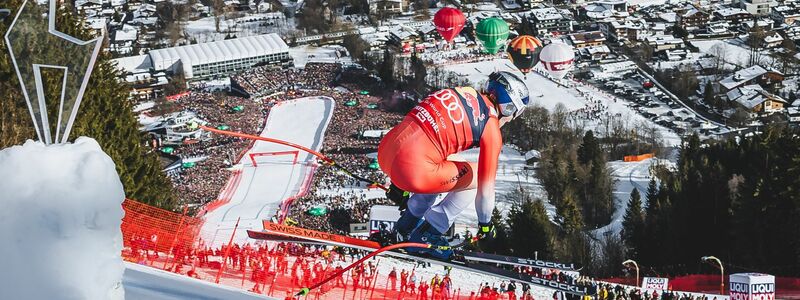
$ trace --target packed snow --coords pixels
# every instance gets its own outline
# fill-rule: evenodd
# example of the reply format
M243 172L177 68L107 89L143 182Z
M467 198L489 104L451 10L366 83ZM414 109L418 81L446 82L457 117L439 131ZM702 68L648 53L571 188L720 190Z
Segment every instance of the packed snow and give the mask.
M296 196L304 190L307 178L313 175L313 166L307 162L314 161L310 153L298 151L297 164L293 164L294 157L290 155L270 156L261 156L256 158L257 167L253 167L249 154L254 153L293 151L298 149L279 144L261 141L257 141L234 168L241 169L240 179L232 188L230 202L208 213L202 228L205 240L210 245L217 246L228 242L237 220L241 218L234 240L239 244L247 241L246 229L259 230L263 229L262 220L271 219L285 200ZM261 136L287 141L316 150L321 149L324 134L334 109L334 100L327 97L308 97L281 102L272 108Z
M0 255L3 259L3 270L0 274L0 299L125 299L122 285L123 272L121 223L124 213L121 204L124 199L124 191L113 161L103 151L94 139L81 137L71 144L46 145L29 140L23 146L15 146L0 150L0 186L3 196L0 200L0 241Z
M273 299L262 295L257 295L243 290L196 279L182 275L132 263L125 263L125 267L123 281L126 299L131 300L173 300L196 299L215 299L238 300Z

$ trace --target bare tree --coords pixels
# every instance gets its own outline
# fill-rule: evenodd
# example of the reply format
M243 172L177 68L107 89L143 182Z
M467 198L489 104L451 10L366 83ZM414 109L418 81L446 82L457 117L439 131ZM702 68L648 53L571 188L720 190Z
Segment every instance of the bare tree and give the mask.
M712 61L714 65L714 77L715 81L719 80L722 74L724 69L727 62L727 58L728 54L727 46L723 43L718 43L710 48L710 53L713 57Z
M749 33L746 44L749 48L749 52L748 67L756 65L760 63L763 52L761 49L763 45L766 34L763 28L757 25Z
M215 28L216 32L220 34L220 25L221 19L224 14L224 11L225 5L223 0L212 0L212 12L214 16Z

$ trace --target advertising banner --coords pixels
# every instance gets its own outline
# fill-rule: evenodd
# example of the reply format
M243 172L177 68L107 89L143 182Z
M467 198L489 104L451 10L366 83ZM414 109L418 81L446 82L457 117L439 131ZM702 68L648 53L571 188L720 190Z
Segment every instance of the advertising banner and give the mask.
M771 275L756 273L739 273L730 275L729 294L731 300L775 300L775 277Z
M642 285L642 289L649 290L668 290L668 278L648 277L644 277L643 280Z

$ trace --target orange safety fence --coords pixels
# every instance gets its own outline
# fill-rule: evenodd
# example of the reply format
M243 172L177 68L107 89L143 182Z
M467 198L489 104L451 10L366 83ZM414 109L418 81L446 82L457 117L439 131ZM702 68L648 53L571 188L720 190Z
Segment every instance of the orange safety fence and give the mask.
M636 162L645 160L654 157L654 153L649 153L645 154L637 155L624 156L624 162Z
M143 250L147 252L152 251L164 253L170 253L170 249L190 247L196 242L203 220L184 214L172 212L126 198L122 205L125 212L121 227L125 247L131 249L126 258L131 259Z

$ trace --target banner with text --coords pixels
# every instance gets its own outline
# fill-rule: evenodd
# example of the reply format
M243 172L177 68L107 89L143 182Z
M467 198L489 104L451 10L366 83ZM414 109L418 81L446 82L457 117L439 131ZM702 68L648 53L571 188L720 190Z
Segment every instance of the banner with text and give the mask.
M730 275L730 288L729 292L731 300L775 300L775 277L771 275L756 273L738 273Z
M648 277L644 277L643 280L642 285L642 289L649 290L667 290L669 289L668 282L668 278Z

